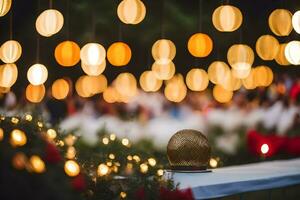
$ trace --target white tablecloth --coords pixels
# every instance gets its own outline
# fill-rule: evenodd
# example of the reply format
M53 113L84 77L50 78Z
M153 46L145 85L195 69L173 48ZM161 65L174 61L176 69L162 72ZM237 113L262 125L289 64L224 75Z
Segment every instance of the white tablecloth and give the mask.
M193 192L195 199L205 199L221 197L247 192L261 190L284 187L291 185L300 184L300 159L294 159L290 160L272 161L252 164L220 168L212 170L212 172L204 173L182 173L166 172L165 176L174 179L175 183L180 183L179 188L182 189L191 188Z

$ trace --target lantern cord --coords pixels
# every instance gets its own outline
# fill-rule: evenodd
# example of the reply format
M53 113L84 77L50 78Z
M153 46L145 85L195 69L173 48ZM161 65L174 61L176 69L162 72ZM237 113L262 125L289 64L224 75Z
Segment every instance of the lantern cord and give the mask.
M11 41L13 38L13 9L11 9L10 12L9 27L9 35Z
M67 0L67 5L66 18L66 22L67 36L68 41L70 38L70 2L71 1Z
M198 14L198 31L201 32L202 30L202 12L203 2L204 1L200 0L198 2L198 9L199 7Z
M239 37L239 43L242 44L243 40L243 29L241 25L240 29L239 34L240 32Z
M36 62L39 63L39 59L40 47L40 42L39 33L37 33L36 44ZM38 13L40 9L40 0L38 0L38 4L37 11Z
M96 6L92 5L92 25L91 29L92 27L91 34L91 40L94 41L95 39L96 30L96 26L95 11L95 7Z
M49 8L52 9L53 8L53 4L52 0L49 0Z
M161 38L165 38L165 30L163 29L165 29L164 25L165 19L164 20L165 15L164 11L165 7L165 0L161 0Z
M123 22L119 21L118 28L118 40L121 41L123 40L122 29L122 23Z

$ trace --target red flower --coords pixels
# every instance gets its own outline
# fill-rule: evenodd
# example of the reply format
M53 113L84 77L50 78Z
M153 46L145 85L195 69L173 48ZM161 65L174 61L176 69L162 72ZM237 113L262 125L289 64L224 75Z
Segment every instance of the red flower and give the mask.
M193 193L192 195L192 190L190 188L185 190L180 190L176 189L175 191L171 191L163 187L161 187L160 190L160 200L194 200Z
M49 163L55 164L61 161L62 159L60 154L57 148L54 144L47 142L46 148L45 161L47 161Z
M84 176L81 174L79 174L79 175L73 178L71 182L71 184L73 188L74 189L80 192L85 190L86 188L86 182Z
M286 146L286 152L292 155L293 155L299 156L300 154L300 137L298 136L299 137L295 137L289 138L288 146L287 144Z

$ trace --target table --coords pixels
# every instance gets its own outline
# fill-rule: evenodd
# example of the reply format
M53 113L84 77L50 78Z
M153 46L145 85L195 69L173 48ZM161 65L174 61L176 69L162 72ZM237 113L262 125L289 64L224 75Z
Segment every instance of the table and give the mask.
M173 178L175 183L180 183L179 189L191 188L194 195L195 199L208 199L228 196L236 194L254 191L285 187L300 184L300 159L293 159L289 160L272 161L236 166L213 169L212 172L202 173L183 173L168 171L165 175L166 178Z

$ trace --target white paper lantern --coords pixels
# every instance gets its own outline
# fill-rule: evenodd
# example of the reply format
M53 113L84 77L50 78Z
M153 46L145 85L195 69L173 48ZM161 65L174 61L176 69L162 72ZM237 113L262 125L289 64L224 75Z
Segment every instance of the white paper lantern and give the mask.
M12 0L0 0L0 17L4 16L5 15L9 12L10 8L11 8Z
M8 88L12 87L15 82L16 82L18 75L18 70L16 65L14 64L6 64L1 66L0 67L0 87Z
M170 40L164 39L160 39L155 42L152 47L152 55L155 61L159 64L167 64L171 62L174 58L176 54L176 47L174 43Z
M290 63L294 65L300 65L300 41L292 41L288 43L285 49L285 56L286 58L289 62Z
M46 82L46 81L48 77L48 71L46 67L44 65L40 64L35 64L31 66L27 72L27 78L29 82L33 85L40 85Z
M2 45L0 50L0 54L1 60L5 63L13 63L17 61L20 57L22 53L22 48L19 42L18 42L14 40L11 40L7 41L3 44Z
M295 31L299 34L300 34L300 11L296 11L298 12L295 12L292 18L292 24Z
M229 67L225 62L220 61L216 61L212 63L211 64L208 69L208 76L210 81L215 84L222 84L224 81L224 77L225 79L226 74L230 72L230 68Z
M119 18L123 23L128 24L137 24L141 22L145 17L146 13L146 8L142 1L138 0L123 0L119 5L117 10L117 14Z
M80 53L80 57L82 62L88 65L94 65L92 66L101 65L105 59L106 55L106 51L104 47L102 45L95 43L89 43L85 45L84 45L81 50Z
M227 54L227 58L228 62L232 68L243 70L249 69L252 65L254 61L254 53L252 49L248 45L240 44L235 44L230 47Z
M205 70L201 69L198 69L194 68L196 69L191 69L188 73L186 77L186 83L189 89L193 91L202 91L206 89L209 83L208 75L207 74Z
M38 16L38 17L36 21L36 29L39 34L46 37L49 37L59 32L63 26L64 22L64 18L62 14L57 10L53 9L49 9L44 11Z

